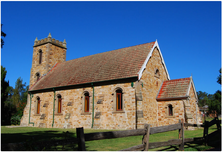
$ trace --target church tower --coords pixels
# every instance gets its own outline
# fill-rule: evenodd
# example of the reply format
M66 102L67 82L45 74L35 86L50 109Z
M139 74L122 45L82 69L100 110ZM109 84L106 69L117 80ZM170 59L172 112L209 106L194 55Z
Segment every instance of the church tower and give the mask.
M33 51L32 65L30 77L30 83L29 87L31 87L43 76L49 71L50 71L53 66L57 63L60 63L66 61L66 49L67 51L66 45L66 41L64 40L63 42L56 40L53 38L52 38L50 32L48 36L48 37L44 39L38 40L36 36L36 38L34 42Z

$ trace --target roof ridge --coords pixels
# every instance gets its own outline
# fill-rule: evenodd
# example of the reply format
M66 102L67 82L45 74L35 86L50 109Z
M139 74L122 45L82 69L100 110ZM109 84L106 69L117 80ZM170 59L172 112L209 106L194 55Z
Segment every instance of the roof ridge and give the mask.
M166 80L163 82L172 81L179 80L190 79L190 77L185 77L187 78L180 78L176 79Z
M97 82L104 81L121 79L126 78L138 77L138 72L144 61L147 56L143 54L148 54L155 45L156 42L146 43L137 45L104 52L91 55L79 58L74 59L60 63L51 69L40 82L34 85L31 89L34 90L38 90L46 88L72 85L89 83L90 82ZM118 66L120 68L115 68Z
M102 54L110 52L119 50L129 48L143 45L153 43L155 43L155 41L152 42L144 43L132 46L130 46L126 47L113 50L108 51L95 54L85 56L73 59L63 62L61 63L64 63L75 60L82 58L89 57L90 56L94 56L100 54Z

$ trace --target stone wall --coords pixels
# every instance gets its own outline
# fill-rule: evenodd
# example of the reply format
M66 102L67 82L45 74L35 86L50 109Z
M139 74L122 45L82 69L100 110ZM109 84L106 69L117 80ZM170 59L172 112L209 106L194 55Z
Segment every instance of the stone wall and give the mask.
M197 102L196 96L195 95L195 91L192 84L191 85L189 92L190 100L189 98L189 103L187 104L191 105L186 108L187 112L188 113L190 114L190 118L188 119L187 120L188 123L197 124L198 124L202 123L201 118L199 114L199 108Z
M144 116L142 120L138 122L138 127L139 125L141 126L137 128L143 128L145 122L146 123L151 124L151 128L152 127L158 126L158 105L156 99L156 97L163 81L168 80L167 75L167 73L162 63L162 60L158 49L156 48L155 48L151 57L148 62L144 71L142 75L141 80L143 83L142 92L143 100L140 104L142 108L143 112L143 116ZM155 73L158 68L159 72L159 75L155 74Z
M115 84L99 86L94 86L94 116L99 113L101 114L94 119L94 128L113 129L135 129L136 124L135 120L136 116L135 109L135 88L131 87L131 83L124 83L120 84ZM78 127L91 128L92 124L92 118L93 90L91 86L87 88L81 88L66 90L56 91L56 97L59 93L62 97L62 114L57 114L55 109L54 119L54 123L53 127L58 128L74 128ZM46 92L44 93L37 93L33 95L31 107L31 113L30 122L34 122L34 126L39 127L45 127L49 128L52 127L53 119L53 108L54 92ZM123 92L123 100L124 110L119 112L115 111L114 106L114 93L116 88L122 88ZM90 109L89 113L83 113L83 96L84 91L88 91L90 95ZM24 115L22 119L21 124L28 124L29 110L30 103L28 103L24 111ZM41 102L40 107L40 114L36 114L37 104L37 97L40 97ZM102 98L102 103L97 101ZM67 115L70 115L70 117L66 119Z
M35 46L33 49L33 55L31 72L30 77L30 88L37 80L36 74L37 72L40 74L40 78L41 77L45 74L57 63L63 62L66 61L66 49L61 47L59 47L50 43L47 43L39 46ZM39 50L42 50L42 60L41 64L39 64Z
M184 104L182 100L171 100L169 101L158 101L158 126L163 126L173 124L175 124L179 122L179 119L184 120ZM173 115L171 116L168 115L168 105L170 105L170 103L173 107Z
M172 124L178 123L179 121L179 119L184 120L184 122L194 124L200 124L201 122L201 118L199 114L199 109L196 101L197 101L196 97L195 96L195 91L193 87L192 82L191 84L188 97L187 99L176 100L162 101L158 101L158 126L162 126ZM173 107L173 116L168 116L167 109L168 111L167 107L170 103ZM192 127L188 127L188 129L195 129Z

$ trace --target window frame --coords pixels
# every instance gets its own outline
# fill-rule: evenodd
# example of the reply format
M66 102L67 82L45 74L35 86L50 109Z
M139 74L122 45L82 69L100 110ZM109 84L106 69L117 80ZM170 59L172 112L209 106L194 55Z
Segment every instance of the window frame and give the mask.
M40 114L40 110L41 102L40 97L35 98L37 99L37 103L36 114Z
M171 118L175 117L174 106L174 105L170 103L166 105L166 117Z
M62 98L61 94L57 94L56 96L55 107L55 115L63 115L62 110L63 112L62 102L63 98ZM59 112L59 110L60 110L60 111Z
M41 49L39 51L39 64L43 63L42 62L42 55L43 53Z
M58 106L57 113L59 113L59 115L62 111L62 100L61 96L58 96Z
M160 70L159 69L155 69L155 71L154 76L158 78L160 78Z
M124 103L124 99L125 101L124 96L125 92L124 88L120 85L117 85L113 90L112 96L113 94L113 101L112 99L113 104L112 109L114 114L117 113L125 113L124 109L125 111L124 105L125 107ZM121 100L121 104L119 104L118 99L117 100L118 95L120 95ZM118 106L118 104L121 105L121 107ZM122 93L120 94L118 93Z
M168 106L168 116L173 116L173 107L170 103Z
M85 92L84 95L84 111L82 112L86 113L89 113L90 109L90 99L89 92Z
M36 76L36 80L37 82L40 78L40 73L38 71L35 75Z
M116 89L116 111L122 111L123 110L122 106L123 107L122 92L122 90L118 89L117 91Z

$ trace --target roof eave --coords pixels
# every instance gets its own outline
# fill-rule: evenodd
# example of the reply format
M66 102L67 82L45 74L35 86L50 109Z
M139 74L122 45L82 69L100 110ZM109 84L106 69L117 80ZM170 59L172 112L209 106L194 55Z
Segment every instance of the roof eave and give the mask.
M106 82L114 81L126 79L137 78L138 80L138 76L133 76L131 77L123 78L108 80L100 81L90 82L78 84L63 86L53 87L41 89L33 90L29 90L29 92L34 92L48 90L58 89L67 87L68 88L69 87L83 85L92 84Z
M174 97L160 98L156 98L157 101L162 101L175 100L186 99L190 96L182 96L180 97Z

